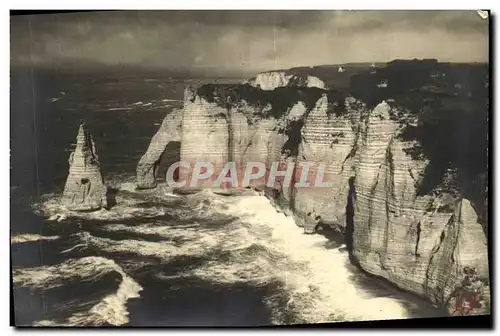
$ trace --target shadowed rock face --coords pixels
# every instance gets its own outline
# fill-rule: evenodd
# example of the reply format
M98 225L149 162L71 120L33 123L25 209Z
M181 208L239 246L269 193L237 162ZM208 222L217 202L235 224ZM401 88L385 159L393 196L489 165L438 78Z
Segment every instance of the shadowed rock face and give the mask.
M292 163L295 182L299 179L302 161L325 163L324 180L333 186L326 188L283 187L279 183L270 188L262 186L264 181L254 181L252 186L265 191L265 195L308 233L313 233L318 225L328 225L344 233L352 261L367 272L384 277L400 287L423 296L451 313L464 284L474 273L474 288L479 291L482 306L489 306L489 281L486 232L487 170L488 70L485 65L449 65L432 60L393 61L383 68L356 73L350 80L347 98L342 90L325 90L315 87L291 86L280 79L265 89L248 85L206 85L186 95L183 117L181 159L191 162L204 161L213 163L217 172L228 161L236 162L238 172L243 172L246 162L266 162L268 169L272 162ZM312 167L309 176L315 177L317 167ZM210 187L214 180L206 181L204 187ZM473 313L489 313L486 308ZM190 172L180 178L189 179Z
M75 150L71 154L69 160L69 173L61 201L64 206L71 210L80 211L87 211L96 210L107 207L107 188L104 184L101 176L99 160L97 155L95 145L92 136L88 131L84 122L80 126L77 138L77 142Z

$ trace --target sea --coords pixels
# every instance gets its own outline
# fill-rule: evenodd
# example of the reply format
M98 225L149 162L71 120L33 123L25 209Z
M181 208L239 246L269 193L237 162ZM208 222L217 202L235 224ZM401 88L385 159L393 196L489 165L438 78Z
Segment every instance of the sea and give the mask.
M160 187L153 191L137 191L134 184L136 166L165 116L176 108L181 108L184 88L188 85L199 85L206 82L239 82L244 79L208 78L182 78L135 76L118 76L11 69L11 251L12 291L16 326L262 326L393 319L441 316L429 303L351 265L342 236L325 229L317 234L306 234L289 217L276 211L266 198L255 193L227 196L204 190L196 194L178 195ZM86 121L95 141L104 181L114 193L116 205L110 209L89 213L70 213L58 203L68 172L68 158L74 147L79 124L82 119Z

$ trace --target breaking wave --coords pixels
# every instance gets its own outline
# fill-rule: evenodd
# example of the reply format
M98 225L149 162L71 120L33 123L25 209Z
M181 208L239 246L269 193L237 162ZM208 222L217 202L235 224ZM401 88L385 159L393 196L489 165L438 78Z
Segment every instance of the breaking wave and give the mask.
M38 241L55 240L59 238L58 236L44 236L37 234L21 234L17 235L11 236L11 243L16 244L14 243L18 243L33 242Z
M82 284L92 284L95 288L97 283L108 283L104 290L96 290L87 294L83 300L72 299L68 301L60 300L52 308L53 319L45 319L35 322L34 326L73 326L96 325L121 325L128 322L126 303L128 299L138 297L142 287L132 279L112 260L100 257L87 257L79 259L71 259L55 266L40 267L27 269L13 269L13 283L21 287L28 287L32 290L42 292L47 295L57 289L61 298L64 289L69 296L75 295L74 289ZM121 279L117 286L112 285ZM68 313L73 313L67 317Z
M35 212L46 218L62 218L50 222L52 236L58 236L58 254L68 259L60 263L33 268L18 268L14 270L14 281L17 286L32 290L49 292L57 287L69 287L97 280L107 283L106 290L94 290L97 296L91 303L65 302L69 316L41 317L35 325L210 325L212 320L224 325L249 325L334 322L339 321L376 320L431 316L435 313L431 306L416 298L383 284L372 284L377 281L350 266L345 246L322 235L305 235L302 229L296 226L291 218L277 212L265 197L256 195L223 196L204 190L196 194L179 196L161 188L154 191L136 191L131 183L122 183L116 195L117 205L111 209L90 213L75 213L62 208L54 195L48 195L38 204L34 205ZM233 293L248 292L239 296L269 312L265 317L256 316L253 321L235 322L237 319L181 320L175 300L195 300L196 293L211 293L212 301L207 309L212 314L217 314L216 304L226 305L217 302L220 292L217 287ZM186 309L198 318L203 312ZM110 284L110 275L119 278ZM153 311L156 303L161 311ZM200 303L192 303L199 309Z

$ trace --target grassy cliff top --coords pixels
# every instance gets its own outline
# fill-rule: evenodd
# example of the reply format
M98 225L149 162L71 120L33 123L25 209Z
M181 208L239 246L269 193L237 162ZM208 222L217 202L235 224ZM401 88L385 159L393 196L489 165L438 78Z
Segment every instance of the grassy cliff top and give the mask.
M279 87L273 90L268 91L257 88L247 84L207 84L200 87L196 90L197 95L212 103L216 103L220 106L228 108L235 107L245 101L248 105L263 108L269 104L272 106L271 115L276 118L280 117L290 108L298 102L303 102L308 109L313 108L315 104L322 95L327 94L329 102L334 103L339 106L344 106L344 101L346 96L343 92L331 90L325 90L313 87Z
M437 100L449 97L456 99L484 99L488 93L487 84L489 80L488 65L483 63L471 64L440 63L436 60L429 59L427 60L395 60L388 63L385 67L359 73L352 76L350 80L349 91L352 95L371 106L378 104L381 100L393 99L403 105L410 99L422 102L429 100ZM421 106L407 106L413 111Z

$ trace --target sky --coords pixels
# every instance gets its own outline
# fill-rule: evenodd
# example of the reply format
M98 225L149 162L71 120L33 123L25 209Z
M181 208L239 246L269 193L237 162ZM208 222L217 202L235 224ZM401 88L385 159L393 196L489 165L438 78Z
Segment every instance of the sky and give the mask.
M192 11L103 11L75 13L11 16L11 66L56 67L67 66L77 68L93 67L122 66L162 70L189 69L217 69L222 72L253 72L302 66L356 62L383 62L395 59L436 58L442 61L461 62L488 61L488 19L484 20L474 11Z

